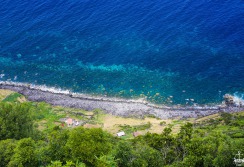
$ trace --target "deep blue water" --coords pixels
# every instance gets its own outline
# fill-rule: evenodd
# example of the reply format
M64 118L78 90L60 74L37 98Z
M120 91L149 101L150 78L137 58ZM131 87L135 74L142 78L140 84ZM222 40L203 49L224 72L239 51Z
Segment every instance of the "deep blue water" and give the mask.
M194 99L196 103L203 104L207 103L220 102L224 93L244 93L244 0L145 0L141 1L121 0L106 1L102 0L48 0L44 1L34 0L0 0L0 75L0 80L8 80L60 87L64 89L69 89L75 92L80 92L129 98L146 96L148 100L158 103L178 103L185 104L188 99Z

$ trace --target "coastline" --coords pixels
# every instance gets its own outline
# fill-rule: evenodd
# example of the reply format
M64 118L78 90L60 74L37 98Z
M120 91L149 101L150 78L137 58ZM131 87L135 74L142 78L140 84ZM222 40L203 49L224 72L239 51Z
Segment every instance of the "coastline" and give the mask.
M179 117L182 118L193 118L206 116L221 112L238 112L244 110L244 106L229 106L225 105L203 106L173 106L157 105L150 103L143 99L127 99L108 97L97 96L93 96L85 94L73 93L67 90L55 89L57 88L21 83L4 81L0 81L0 89L8 89L25 95L28 100L33 101L39 102L44 101L53 105L60 106L90 110L96 109L98 108L104 110L106 113L118 116L127 117L132 117L143 118L148 115L153 115L159 118L164 119Z

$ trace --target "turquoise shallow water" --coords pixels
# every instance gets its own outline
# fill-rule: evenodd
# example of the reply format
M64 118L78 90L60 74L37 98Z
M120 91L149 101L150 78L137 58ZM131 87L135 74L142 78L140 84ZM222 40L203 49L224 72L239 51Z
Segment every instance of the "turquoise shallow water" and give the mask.
M58 87L64 89L69 89L74 92L79 92L116 97L133 98L143 97L150 101L157 103L178 104L191 104L195 103L202 104L220 102L225 93L237 94L241 97L244 92L244 16L244 4L242 0L228 1L140 1L136 2L130 1L47 1L43 2L35 1L15 1L0 1L0 80L4 81L9 80Z

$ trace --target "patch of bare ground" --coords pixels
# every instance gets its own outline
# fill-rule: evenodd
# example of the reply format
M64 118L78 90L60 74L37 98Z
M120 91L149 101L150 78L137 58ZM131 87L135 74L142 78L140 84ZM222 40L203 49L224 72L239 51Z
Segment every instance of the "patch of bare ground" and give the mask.
M83 127L88 128L101 128L101 125L97 124L86 124L84 125L83 126Z
M59 122L54 122L54 123L56 126L60 126L62 124Z
M215 114L207 116L197 119L196 118L196 122L200 123L211 119L215 119L220 117L220 114L218 113L216 114Z
M38 130L42 131L46 129L47 127L47 121L45 120L43 120L39 122L38 125Z
M12 93L13 93L13 91L4 89L0 89L0 101L1 101L6 97Z
M121 125L123 126L125 125L134 126L146 124L150 122L151 124L151 128L147 130L140 131L139 130L140 134L145 134L146 132L157 133L161 133L165 127L173 121L169 119L168 120L164 120L153 118L138 119L132 118L127 118L119 117L111 115L106 114L103 118L103 129L113 134L115 134L122 128L118 127ZM161 127L160 122L165 121L166 123L163 127L162 125Z
M19 101L21 103L26 102L28 100L23 96L19 97L18 96L17 101Z

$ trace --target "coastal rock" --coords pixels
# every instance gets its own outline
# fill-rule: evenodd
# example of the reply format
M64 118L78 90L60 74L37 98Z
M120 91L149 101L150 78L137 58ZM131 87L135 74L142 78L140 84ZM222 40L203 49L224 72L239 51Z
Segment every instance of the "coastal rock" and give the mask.
M225 104L228 106L233 106L234 104L234 96L233 96L229 94L226 94L223 96Z
M225 94L223 98L224 98L224 103L225 101L226 106L231 106L240 107L244 106L244 100L241 99L241 98L234 96L233 96L229 94Z

